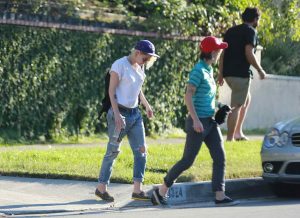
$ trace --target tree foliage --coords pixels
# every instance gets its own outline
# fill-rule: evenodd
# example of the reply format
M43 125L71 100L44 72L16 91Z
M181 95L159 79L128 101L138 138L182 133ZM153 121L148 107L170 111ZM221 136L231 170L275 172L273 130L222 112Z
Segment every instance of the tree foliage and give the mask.
M103 130L105 126L104 118L99 124L97 118L104 89L103 83L106 70L116 59L128 54L134 44L140 37L101 35L90 33L49 29L27 28L1 25L0 30L1 34L0 45L0 91L1 95L0 112L0 129L11 129L17 132L20 137L33 138L43 135L48 138L58 134L88 134ZM269 73L279 73L289 75L300 75L299 68L299 42L300 37L299 10L299 0L285 0L281 1L273 0L214 0L210 1L200 0L131 0L95 1L87 0L61 1L35 0L19 1L13 0L6 6L2 4L1 7L11 12L38 13L54 16L77 16L75 12L83 8L112 7L117 8L128 17L121 27L169 34L189 36L193 35L200 36L213 35L222 37L227 28L240 23L240 13L248 6L258 6L262 12L262 17L259 32L261 42L265 49L263 56L263 65ZM188 73L198 58L198 46L196 42L191 42L175 40L162 40L158 38L152 40L156 46L161 58L147 73L145 92L154 109L156 118L150 122L145 118L147 133L158 132L172 126L182 127L186 113L183 98L186 80ZM144 18L137 20L131 18L136 16ZM25 5L31 6L26 9Z
M299 27L300 23L300 0L284 0L280 1L274 0L261 0L262 6L264 9L264 13L263 17L264 19L265 25L263 29L266 43L272 43L276 39L282 39L283 42L287 39L292 39L296 41L300 41L300 31Z

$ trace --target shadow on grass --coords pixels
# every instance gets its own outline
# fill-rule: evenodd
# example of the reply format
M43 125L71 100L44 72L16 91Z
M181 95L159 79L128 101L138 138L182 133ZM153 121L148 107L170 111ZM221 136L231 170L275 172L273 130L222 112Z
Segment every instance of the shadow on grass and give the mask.
M0 172L0 176L11 176L22 177L33 178L52 179L60 179L71 180L90 181L96 182L98 180L95 178L91 177L74 175L62 174L56 174L38 173L19 172Z
M51 179L56 179L73 180L84 181L97 182L98 180L98 178L86 176L73 175L63 174L56 174L38 173L18 172L0 172L0 176L10 176L21 177L32 178ZM132 182L125 178L119 177L112 177L110 181L113 183L131 184Z
M52 179L73 180L84 181L97 182L98 178L94 177L77 175L62 174L36 173L20 172L14 171L16 172L0 172L0 176L5 176L22 177L31 178ZM132 184L132 183L131 179L120 177L113 176L110 180L111 183ZM192 175L181 175L177 180L177 182L191 182L196 181L196 177ZM168 169L160 169L150 168L145 171L149 172L161 174L166 174L168 171Z
M53 136L52 138L47 138L43 135L39 136L35 136L31 138L27 138L20 135L17 130L11 129L1 129L0 127L0 146L26 145L45 144L79 144L94 143L98 143L104 141L106 142L107 138L106 133L104 132L99 133L90 135L88 136L84 134L74 135L60 135L56 137Z
M146 168L146 171L149 172L156 173L160 173L164 174L168 172L168 170L166 169L162 169L150 168Z
M196 177L193 175L181 175L177 180L176 182L178 183L183 182L192 182L196 180Z

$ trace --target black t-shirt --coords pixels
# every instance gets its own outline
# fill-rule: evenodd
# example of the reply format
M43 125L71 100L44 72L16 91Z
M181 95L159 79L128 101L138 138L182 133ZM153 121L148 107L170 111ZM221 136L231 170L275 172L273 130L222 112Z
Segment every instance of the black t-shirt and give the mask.
M223 77L231 76L236 77L249 78L251 74L250 65L246 59L245 50L245 46L249 44L255 48L258 42L256 30L251 26L247 24L241 24L228 29L224 36L224 41L228 43L228 48L224 51L223 72Z

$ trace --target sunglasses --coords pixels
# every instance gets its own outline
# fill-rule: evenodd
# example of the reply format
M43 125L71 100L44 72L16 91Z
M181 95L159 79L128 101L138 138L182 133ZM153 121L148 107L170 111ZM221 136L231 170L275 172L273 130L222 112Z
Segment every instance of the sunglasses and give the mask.
M142 60L144 63L149 61L151 58L152 57L143 57Z
M141 54L145 57L142 57L142 61L145 63L149 61L151 59L151 55L149 58L149 55L147 53L141 52Z

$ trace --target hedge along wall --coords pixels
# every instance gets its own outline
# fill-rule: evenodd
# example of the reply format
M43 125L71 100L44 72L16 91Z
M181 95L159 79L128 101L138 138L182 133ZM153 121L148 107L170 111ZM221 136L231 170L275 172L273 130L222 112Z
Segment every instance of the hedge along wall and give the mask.
M142 39L141 37L132 37L116 35L101 35L93 33L22 27L1 25L0 52L0 131L10 130L16 132L18 136L28 138L36 138L40 136L46 136L49 140L53 135L66 134L64 135L87 134L105 130L106 123L104 115L99 123L97 118L101 100L104 93L104 79L106 71L116 59L128 54L136 41ZM169 40L149 39L153 41L161 58L146 72L147 76L144 91L155 112L155 118L151 120L144 118L147 133L160 132L172 126L182 127L186 116L186 109L184 102L185 83L189 72L198 58L197 42Z

